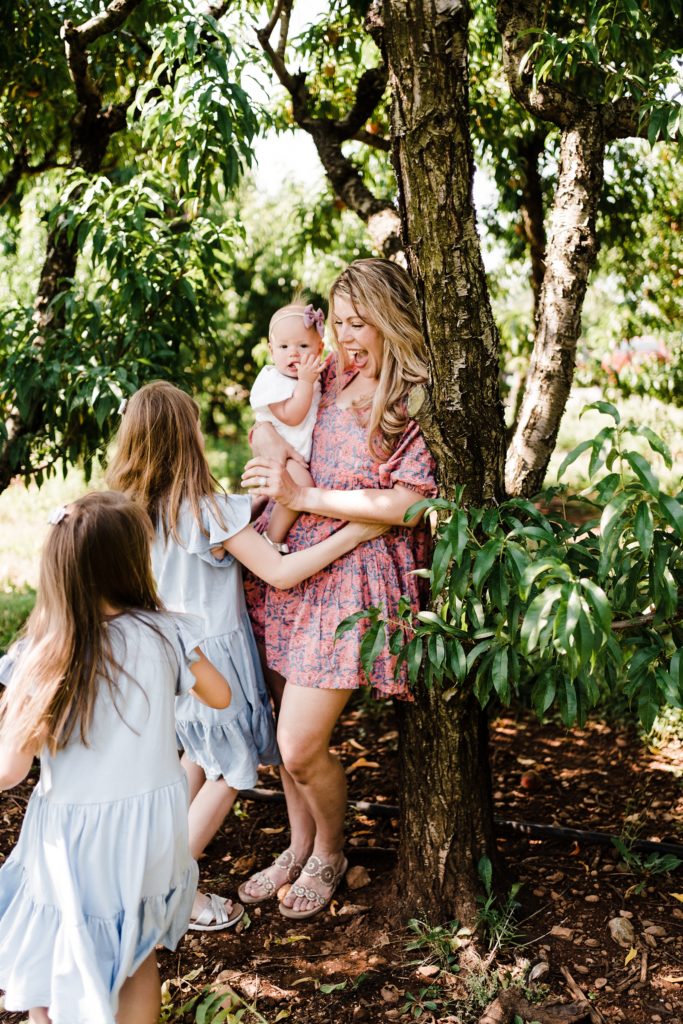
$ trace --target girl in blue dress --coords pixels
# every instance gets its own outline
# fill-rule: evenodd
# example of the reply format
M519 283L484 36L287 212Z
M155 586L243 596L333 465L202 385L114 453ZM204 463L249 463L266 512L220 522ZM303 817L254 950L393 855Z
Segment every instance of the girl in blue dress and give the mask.
M279 764L272 712L245 603L240 563L276 588L289 589L367 540L377 537L387 528L379 524L353 523L322 542L286 557L250 525L251 497L222 493L210 473L200 429L198 406L187 394L168 382L158 381L145 385L129 399L116 440L116 450L106 476L109 487L125 492L148 512L156 531L152 552L153 568L161 597L168 608L201 617L205 623L200 648L230 682L233 696L230 708L217 712L180 696L176 703L176 728L190 787L189 837L192 855L198 858L220 827L240 790L256 785L258 764ZM217 895L197 893L190 928L209 931L232 926L244 912L240 905Z
M173 950L189 924L198 870L190 853L187 828L188 784L178 760L174 727L174 695L189 692L217 708L230 703L230 686L187 637L187 623L160 610L150 564L151 525L145 512L119 493L92 493L55 512L42 558L38 598L21 640L0 664L0 675L8 685L0 706L0 789L12 788L26 778L35 755L40 756L41 776L30 797L18 844L0 870L0 983L7 1010L27 1010L33 1024L152 1024L158 1020L161 992L155 953L157 943Z

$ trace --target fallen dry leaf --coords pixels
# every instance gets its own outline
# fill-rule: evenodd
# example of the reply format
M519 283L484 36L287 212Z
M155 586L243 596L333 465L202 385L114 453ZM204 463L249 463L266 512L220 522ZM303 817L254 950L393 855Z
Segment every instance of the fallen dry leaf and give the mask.
M347 884L350 889L360 889L370 884L370 876L366 868L361 865L355 865L346 871L345 879Z
M360 757L350 765L346 770L347 774L350 774L360 767L371 768L378 768L381 766L376 762L369 761L364 757Z

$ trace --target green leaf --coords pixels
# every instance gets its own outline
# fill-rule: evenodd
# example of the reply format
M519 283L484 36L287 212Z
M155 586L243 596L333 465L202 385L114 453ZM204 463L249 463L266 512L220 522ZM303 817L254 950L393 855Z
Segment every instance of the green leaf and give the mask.
M586 591L589 601L596 613L604 631L609 632L612 619L612 611L608 600L603 590L591 580L583 578L580 582L580 586Z
M638 711L639 717L645 731L650 732L659 711L660 706L658 693L658 689L655 678L649 673L641 686L638 698Z
M573 681L567 679L563 679L559 687L557 695L560 714L563 723L568 729L572 726L576 720L578 707L576 687Z
M362 619L369 617L369 610L361 610L344 619L337 627L335 633L335 642L345 633L349 631Z
M558 468L557 475L558 481L562 477L567 468L587 450L593 448L594 444L593 438L582 442L568 453Z
M492 889L493 873L492 861L486 856L482 856L479 861L477 867L478 874L487 895L491 893Z
M652 515L648 502L644 500L638 504L634 519L633 530L634 534L644 556L648 557L651 549L654 535L654 527Z
M472 574L473 583L478 594L480 594L482 586L491 570L494 563L502 547L503 539L495 538L488 541L475 557Z
M639 453L631 451L626 451L622 453L622 458L627 461L645 489L650 494L656 499L659 495L659 483L646 460Z
M510 691L508 669L508 646L503 646L496 649L493 659L492 670L492 679L495 690L502 703L509 704L510 700Z
M659 506L664 517L677 533L683 540L683 505L679 499L660 492L658 496Z
M539 719L552 704L556 694L556 684L551 671L546 671L537 677L532 690L531 699L534 710Z
M611 403L600 400L586 405L581 411L580 416L583 416L588 410L596 410L611 417L617 425L621 422L621 417L616 407Z
M419 674L422 660L423 646L423 642L421 637L416 637L407 644L407 657L409 680L412 684L416 684Z
M386 636L384 623L380 621L375 621L369 626L362 639L360 646L360 658L362 666L368 680L370 680L374 666L376 660L384 649Z
M646 426L639 426L636 432L646 438L650 447L656 452L661 455L668 469L672 467L672 455L670 449L663 439L658 436L652 429Z
M454 640L449 643L449 658L451 671L455 678L460 682L465 680L467 673L467 660L461 643L458 640Z

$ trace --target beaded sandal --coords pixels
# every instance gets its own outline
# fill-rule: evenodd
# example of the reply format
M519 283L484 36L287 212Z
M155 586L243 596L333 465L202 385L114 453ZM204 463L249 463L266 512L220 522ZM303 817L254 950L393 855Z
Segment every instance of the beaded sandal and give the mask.
M300 897L317 904L312 909L296 911L280 903L279 908L281 914L287 918L300 920L315 916L329 904L348 867L348 860L343 856L341 869L336 872L331 864L323 862L317 855L312 855L308 860L302 871L298 881L291 885L290 894L294 897ZM325 886L329 887L329 892L326 896L300 883L304 875L314 878L319 877Z
M304 864L296 860L293 850L286 850L277 857L272 866L286 869L286 880L276 887L275 884L265 871L259 871L238 887L238 894L241 901L246 904L257 904L266 901L274 896L281 885L295 882L303 870ZM256 897L245 891L245 886L251 882L256 884L263 890L264 894Z

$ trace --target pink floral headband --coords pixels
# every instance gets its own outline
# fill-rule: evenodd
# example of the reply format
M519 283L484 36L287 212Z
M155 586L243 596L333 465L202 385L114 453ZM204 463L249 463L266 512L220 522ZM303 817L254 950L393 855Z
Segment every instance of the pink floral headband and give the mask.
M311 303L305 307L303 311L295 310L289 311L276 316L272 321L270 326L272 332L272 327L282 320L288 317L302 316L305 328L314 327L321 338L324 336L325 324L325 317L321 308L315 309Z

